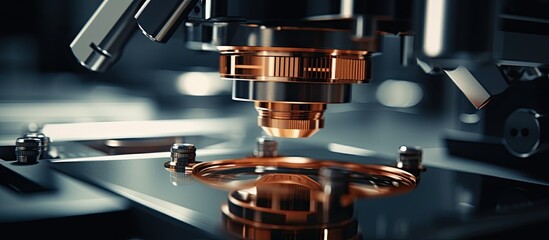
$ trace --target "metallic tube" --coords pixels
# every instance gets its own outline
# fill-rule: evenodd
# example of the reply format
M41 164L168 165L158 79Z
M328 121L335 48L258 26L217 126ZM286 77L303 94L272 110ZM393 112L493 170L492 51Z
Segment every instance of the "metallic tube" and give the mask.
M185 19L197 4L198 0L155 0L157 1L147 0L135 16L139 27L148 38L154 41L164 43L171 37L177 28Z
M417 35L421 49L421 53L425 58L430 58L432 62L440 67L450 69L467 63L473 65L492 63L494 62L494 38L497 28L497 22L495 21L498 11L497 2L492 0L483 1L467 0L424 0L424 11L425 11L420 28L423 29L423 33Z
M135 22L134 15L145 0L104 0L70 45L72 52L81 64L92 71L103 72L109 69L118 60L125 45L134 32L137 26Z
M485 107L489 102L493 96L502 92L507 88L508 84L502 75L499 69L496 65L488 65L486 66L482 66L472 69L467 68L463 66L459 66L458 68L451 70L445 70L445 72L455 84L464 94L473 105L478 109Z

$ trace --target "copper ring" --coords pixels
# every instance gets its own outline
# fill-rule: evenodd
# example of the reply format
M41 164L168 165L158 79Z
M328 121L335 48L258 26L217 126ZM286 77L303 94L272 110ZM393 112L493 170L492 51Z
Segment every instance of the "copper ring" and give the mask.
M262 175L261 169L284 169L299 172L295 174L313 175L317 175L320 168L327 167L332 167L343 168L351 172L349 190L351 195L355 197L377 197L406 192L416 187L417 180L415 176L403 170L390 166L370 164L361 164L350 162L323 160L315 160L310 158L298 157L265 157L261 158L249 157L248 158L220 160L199 163L193 167L192 174L198 180L209 185L226 190L236 190L255 186L257 178L253 175ZM365 176L373 176L377 179L383 179L391 184L378 185L374 182L369 184L373 184L376 186L361 183L360 179ZM246 174L251 177L247 179L238 179ZM227 174L223 172L230 170ZM289 173L282 171L278 173ZM247 171L243 171L239 172L238 169Z
M369 80L370 61L368 55L368 51L297 48L265 47L244 47L237 46L233 47L220 49L220 67L219 71L222 78L229 79L239 79L284 82L302 82L321 83L344 84L363 83Z

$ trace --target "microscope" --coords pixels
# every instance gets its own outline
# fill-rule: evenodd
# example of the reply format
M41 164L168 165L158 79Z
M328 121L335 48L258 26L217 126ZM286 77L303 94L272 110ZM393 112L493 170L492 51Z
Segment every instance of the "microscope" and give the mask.
M549 38L545 11L549 5L547 1L538 0L518 1L427 0L413 1L401 0L281 1L225 0L115 1L104 0L70 46L75 56L84 67L97 72L107 71L121 56L125 45L135 32L140 32L154 42L167 43L178 28L183 28L185 41L181 46L200 51L215 51L219 53L219 72L221 80L232 80L232 99L253 102L258 114L257 123L268 135L285 138L308 138L324 127L324 114L328 104L351 102L351 88L353 84L364 84L370 82L373 62L381 55L397 55L402 66L416 66L432 76L438 74L452 81L462 93L455 104L455 128L444 138L450 154L476 159L492 161L516 166L529 165L545 157L547 146L547 99L543 89L547 89ZM387 38L399 39L400 48L382 52L382 47Z
M104 0L69 45L78 63L93 73L107 73L122 58L132 37L143 37L153 44L165 44L218 57L219 80L232 83L232 100L253 103L258 121L250 126L264 133L249 145L247 117L191 118L161 120L97 122L54 122L46 124L0 148L0 230L23 237L47 236L73 238L79 234L94 238L150 239L282 239L422 239L521 238L543 234L549 221L549 182L547 176L549 97L545 93L549 86L549 0L166 0ZM457 93L435 89L449 101L450 114L441 110L453 125L442 136L443 147L422 147L422 130L438 128L439 123L417 122L432 118L417 112L361 111L328 111L331 104L342 106L356 104L361 90L387 80L379 70L386 72L414 69L413 80L444 81ZM379 132L399 138L402 130L420 126L411 135L412 144L400 145L395 155L364 146L353 146L341 138L363 139L357 128L372 124L361 119L376 114L387 114L375 120L384 125ZM373 136L368 140L382 142L382 147L393 144ZM394 128L392 123L405 124L412 117L414 121L402 128ZM340 127L330 131L330 116ZM403 93L385 91L389 96ZM182 40L180 45L171 45L177 39ZM384 121L400 117L400 121Z

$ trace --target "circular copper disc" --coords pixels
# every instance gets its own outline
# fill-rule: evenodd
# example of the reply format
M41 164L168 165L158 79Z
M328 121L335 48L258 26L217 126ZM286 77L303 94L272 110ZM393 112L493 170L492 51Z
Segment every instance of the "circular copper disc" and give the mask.
M315 160L310 158L298 157L267 157L262 158L248 157L249 158L220 160L199 163L193 167L192 174L198 180L212 186L227 190L236 190L256 186L256 181L263 175L273 173L298 174L308 176L314 179L318 178L319 170L324 167L333 167L344 169L349 172L349 188L350 194L354 197L377 197L406 192L414 188L417 180L415 176L403 170L390 166L326 160Z

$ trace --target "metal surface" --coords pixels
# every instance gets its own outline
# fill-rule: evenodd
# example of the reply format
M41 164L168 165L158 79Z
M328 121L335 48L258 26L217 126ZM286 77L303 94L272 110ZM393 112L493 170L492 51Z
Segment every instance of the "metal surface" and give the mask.
M415 146L403 146L399 147L399 157L397 161L397 167L401 168L410 169L416 168L417 169L421 168L422 162L422 151L421 147Z
M422 173L427 169L423 164L423 151L421 147L417 146L400 146L398 150L398 158L396 162L396 167L411 173L416 177L418 182L420 181Z
M317 103L346 103L351 101L351 94L352 90L350 84L336 84L316 83L316 84L296 82L283 82L261 81L254 81L242 80L233 80L233 88L232 99L240 101L258 101L306 103L304 102Z
M272 136L290 138L300 138L309 137L316 133L324 126L324 112L326 108L326 104L319 104L274 102L265 102L255 101L255 107L258 112L258 125L267 133Z
M290 138L299 138L310 137L323 127L323 114L327 103L338 103L350 101L350 84L368 82L370 75L370 65L368 51L335 50L305 48L261 47L231 47L221 46L220 51L220 74L223 79L234 80L233 87L233 100L254 101L256 109L259 113L258 124L271 136Z
M322 190L320 184L307 176L287 174L268 174L258 178L256 187L229 192L227 203L221 206L224 226L230 234L239 239L319 239L323 238L334 239L360 239L360 233L357 222L352 213L353 204L345 201L340 201L340 196L334 196L336 192L326 192ZM329 200L334 200L334 204Z
M40 139L41 143L41 150L40 159L46 159L51 157L49 154L49 152L50 138L45 135L42 133L32 132L34 133L27 133L23 135L23 138L36 138Z
M165 163L164 166L170 171L181 172L185 172L190 169L195 163L196 152L196 148L194 144L188 143L175 143L171 146L170 151L171 161Z
M145 0L104 0L92 16L71 43L70 46L73 53L81 65L93 71L103 72L108 70L113 64L117 62L127 42L134 33L137 27L134 16L141 5Z
M419 2L423 5L421 11L418 12L421 27L417 26L419 47L418 56L427 58L434 64L443 68L452 69L464 65L467 67L483 65L492 63L497 56L493 54L495 34L498 28L497 14L500 12L498 1L489 0L481 2L470 0L446 0L442 1L434 0L424 0ZM464 38L464 36L472 36L469 38ZM467 11L467 15L462 13Z
M549 197L547 115L549 111L549 21L547 0L358 0L220 0L76 1L7 1L0 10L0 22L9 22L0 37L0 189L0 227L2 235L28 239L44 238L61 239L226 239L231 237L247 239L527 239L545 235L549 220ZM13 141L23 134L39 130L51 138L49 146L42 140L40 160L23 156L29 148ZM78 61L67 54L70 37L77 35L82 19L97 10L70 47ZM92 71L107 71L124 50L129 56L107 74L97 74ZM224 79L233 82L232 99L249 103L231 102L227 81L220 81L217 69ZM158 45L144 37L128 40L137 28ZM199 177L191 172L201 166L208 168ZM182 144L170 149L173 143L194 143L195 151ZM449 133L455 127L462 131Z
M257 178L253 176L258 176L266 174L297 174L314 177L318 177L322 168L340 168L349 172L349 195L341 198L350 198L349 201L355 197L379 197L408 192L416 186L416 177L406 171L390 166L366 164L359 164L351 162L335 161L324 160L320 161L314 159L299 157L282 157L260 158L251 157L246 158L210 161L198 164L193 167L193 174L197 180L218 188L229 190L236 190L255 186Z
M254 153L253 153L255 157L274 157L278 156L278 143L275 139L271 137L261 136L256 139L256 145L254 149Z
M460 66L454 69L448 70L444 70L446 73L454 83L477 109L480 109L488 105L492 97L504 91L508 87L508 83L506 82L497 66L492 65L490 66L480 66L470 69L464 66Z
M266 47L306 48L325 49L330 51L334 49L344 50L373 51L377 51L377 38L360 39L363 41L354 41L354 34L350 27L348 29L333 27L314 27L319 24L312 21L308 21L312 26L307 26L307 22L301 26L293 26L296 22L276 22L271 23L267 22L263 23L255 21L246 22L246 19L234 17L232 18L221 18L198 24L190 22L186 23L187 31L187 39L188 47L211 51L222 50L220 47L234 46ZM201 35L191 34L194 32L198 32L207 31L208 35ZM349 26L353 19L342 19L349 22ZM291 24L293 25L287 26L283 24Z
M181 25L187 16L193 9L198 1L199 0L160 0L162 1L147 0L135 15L136 20L139 27L145 36L154 41L159 42L167 42L180 25Z
M524 158L543 151L547 150L547 145L546 140L547 136L546 129L546 118L532 109L525 109L521 108L516 110L507 117L504 128L504 143L508 151L512 154L519 157Z
M359 51L328 49L302 48L264 47L219 47L220 51L220 73L222 78L229 79L240 79L270 81L281 82L302 82L323 83L344 84L361 83L369 81L370 71L370 63L368 51Z
M17 163L24 165L29 164L36 164L42 152L42 142L39 138L35 137L21 137L16 139L15 144L15 152Z
M442 151L431 149L425 151L424 164L430 169L422 174L420 184L395 186L390 181L404 177L406 183L415 178L411 174L397 168L382 166L384 162L394 164L394 160L331 152L321 145L288 144L279 149L288 157L268 158L247 157L251 153L244 148L229 152L204 151L197 153L197 159L203 161L202 165L195 165L195 170L203 173L204 177L167 171L157 164L170 159L168 151L160 154L96 157L53 161L53 168L76 178L108 190L154 213L155 218L160 218L172 223L172 227L183 231L167 235L165 227L157 228L147 221L133 228L147 231L152 236L175 239L193 234L199 239L225 239L232 234L238 239L262 239L274 232L274 238L280 239L287 235L275 235L289 229L304 230L304 224L297 224L302 218L296 217L282 225L268 224L268 221L284 222L279 218L259 217L249 211L265 214L277 212L287 217L303 215L307 212L320 218L312 218L307 232L293 231L289 236L315 236L322 224L312 224L319 219L329 219L320 232L326 231L337 238L340 228L361 234L359 239L381 238L386 239L402 238L423 239L486 237L497 236L505 226L521 226L505 224L533 221L543 221L543 202L546 197L547 182L538 182L520 178L525 176L511 172L503 173L493 166L485 167L451 158ZM317 193L328 192L329 186L340 186L331 191L345 192L346 172L340 169L349 169L349 193L365 196L361 198L351 197L339 204L348 208L332 208L325 197L331 194L312 195L302 194L314 188ZM316 198L318 205L331 207L306 210L304 206L311 206L306 197ZM524 191L531 193L529 198L514 198ZM243 207L249 210L240 212L235 208L230 209L223 206ZM304 154L310 156L320 156L316 160L299 156ZM134 232L132 236L140 238L144 236ZM529 214L537 208L540 214ZM461 168L452 166L459 163L464 164ZM367 194L357 190L367 188ZM471 227L472 222L482 224ZM377 184L377 189L368 180ZM402 225L408 230L402 232ZM252 235L262 232L266 235ZM440 221L441 217L449 221Z

